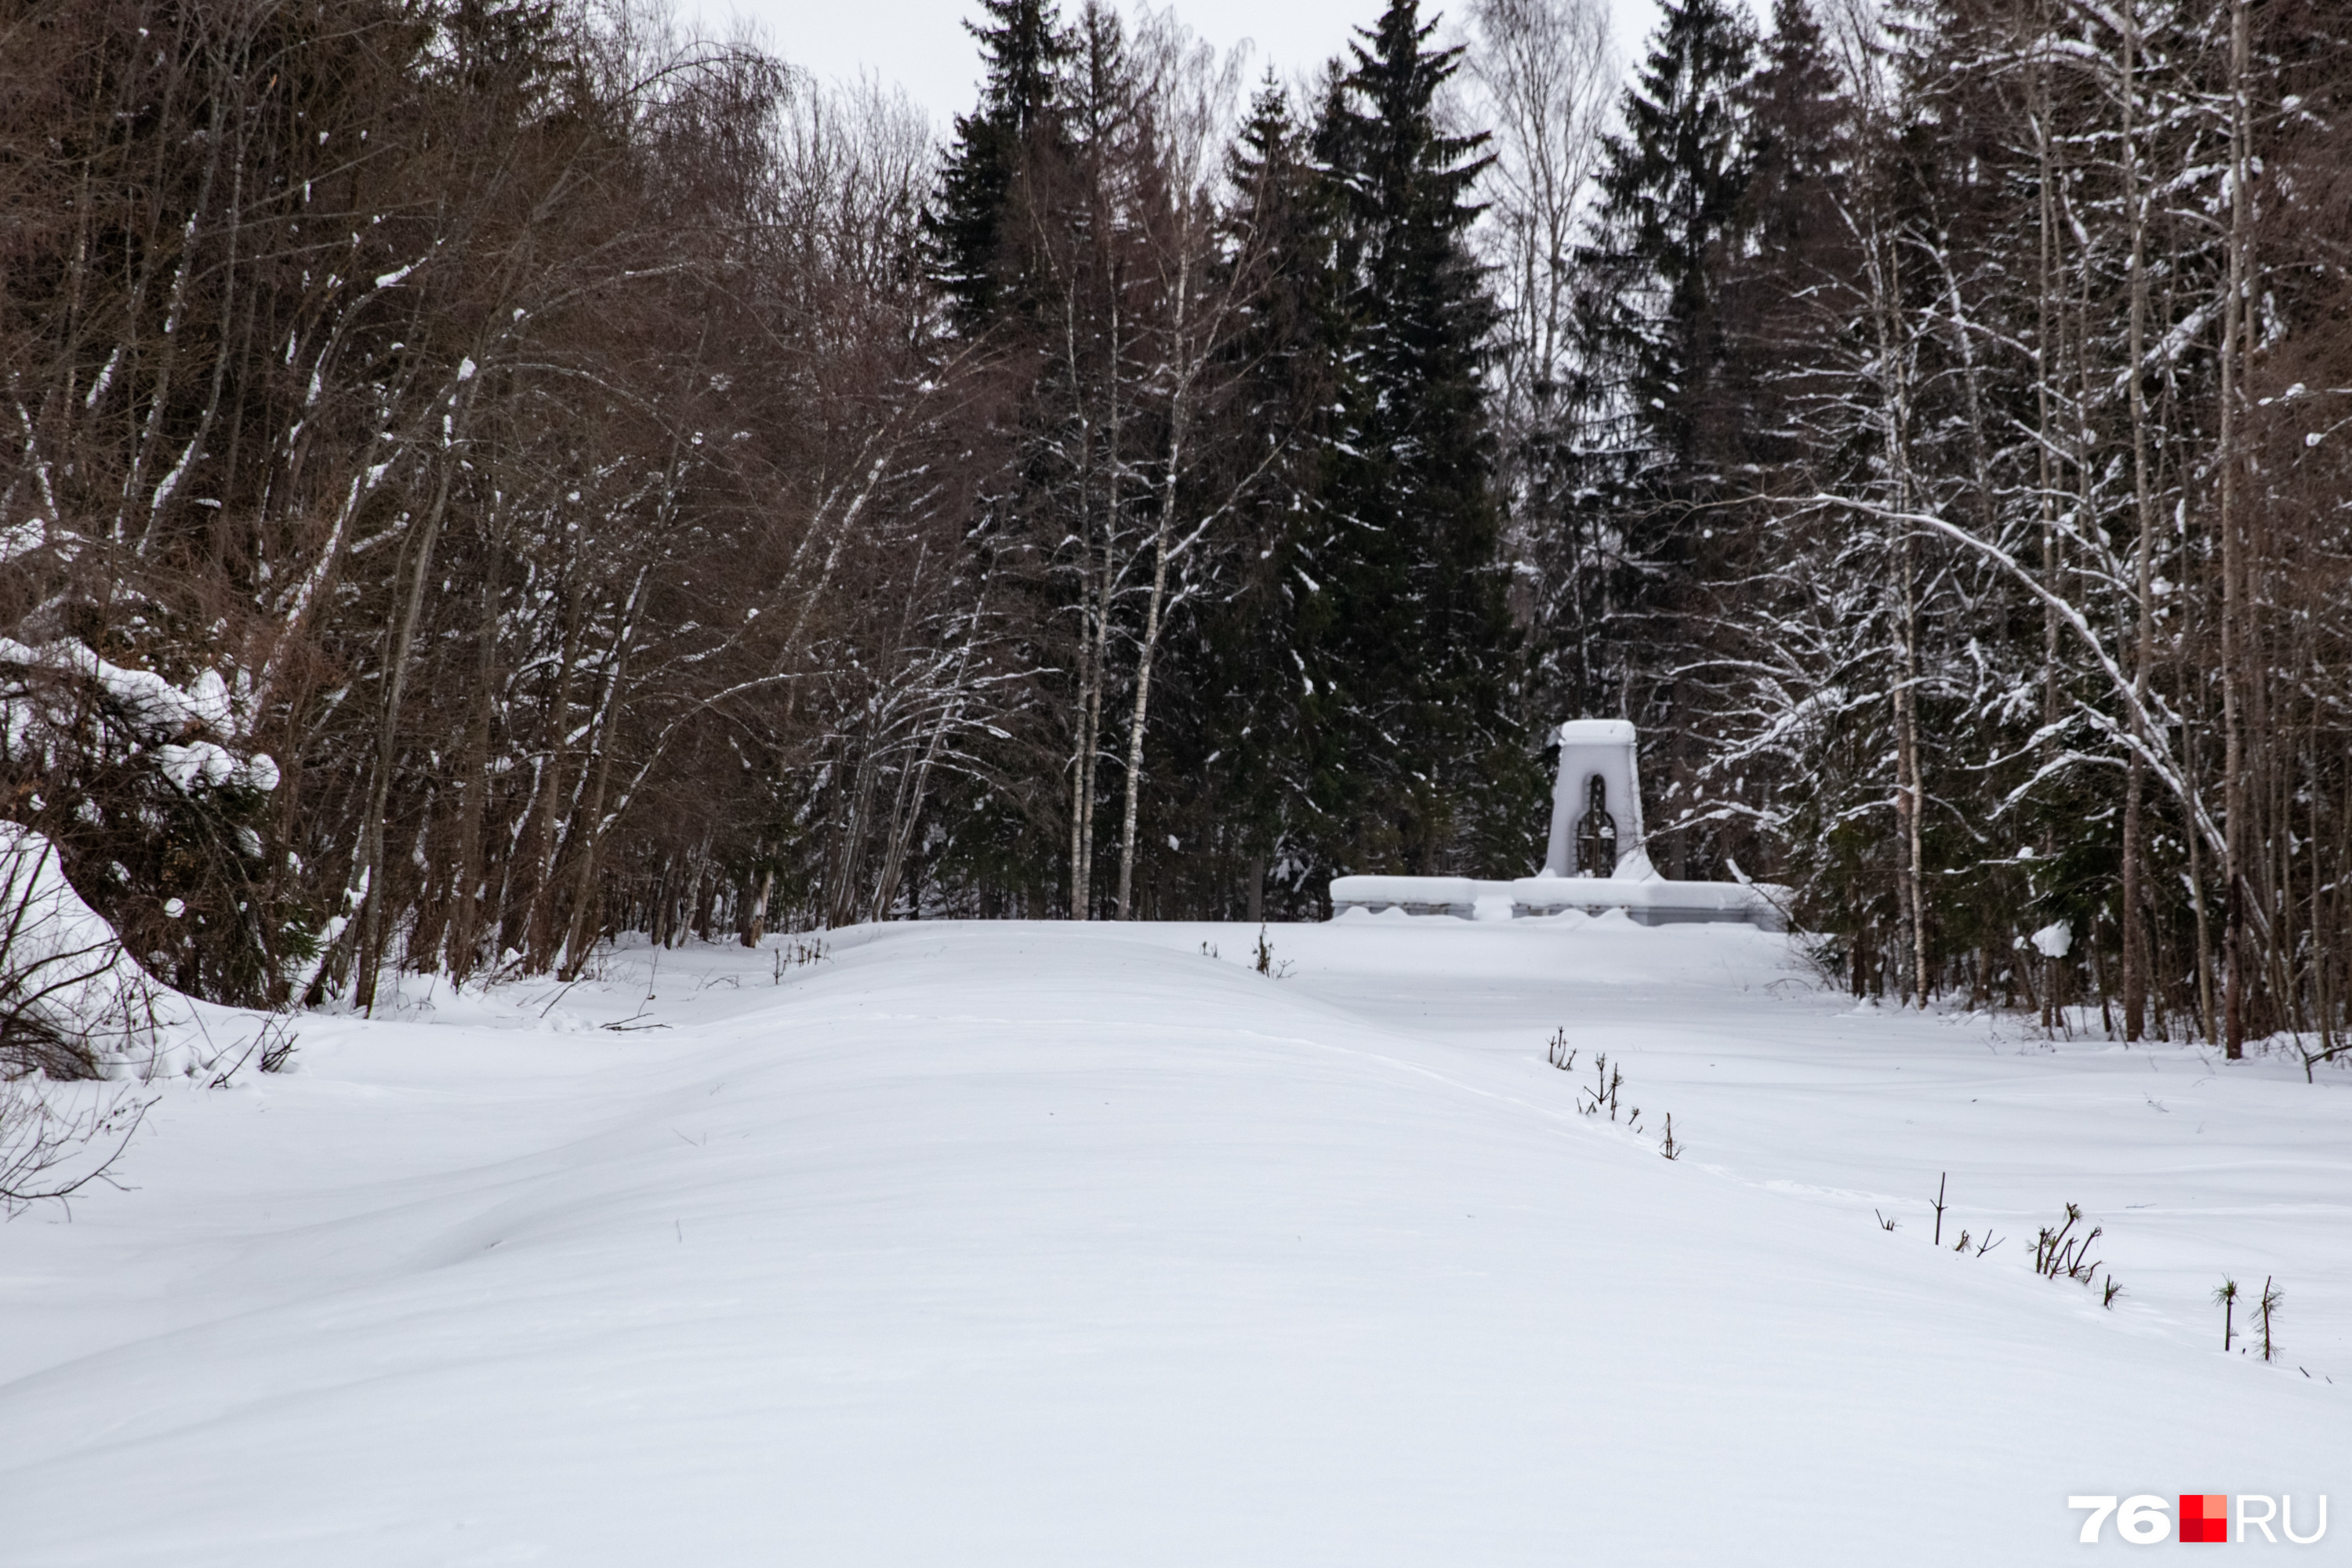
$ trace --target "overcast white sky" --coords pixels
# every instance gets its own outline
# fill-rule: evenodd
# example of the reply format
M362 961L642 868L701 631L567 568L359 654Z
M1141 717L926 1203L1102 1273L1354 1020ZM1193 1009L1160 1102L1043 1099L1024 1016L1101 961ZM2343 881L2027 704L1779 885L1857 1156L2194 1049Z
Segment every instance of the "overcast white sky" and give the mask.
M698 22L706 31L724 32L732 16L749 18L761 28L769 49L824 78L849 79L866 70L904 87L943 135L953 114L968 110L975 99L978 67L972 41L959 23L979 12L974 0L678 0L682 20ZM1374 21L1384 0L1179 0L1173 9L1195 31L1222 48L1250 40L1254 79L1270 63L1285 79L1306 73L1342 48L1351 27ZM1615 0L1620 53L1632 57L1655 16L1653 0ZM1074 10L1077 0L1065 0L1064 11Z

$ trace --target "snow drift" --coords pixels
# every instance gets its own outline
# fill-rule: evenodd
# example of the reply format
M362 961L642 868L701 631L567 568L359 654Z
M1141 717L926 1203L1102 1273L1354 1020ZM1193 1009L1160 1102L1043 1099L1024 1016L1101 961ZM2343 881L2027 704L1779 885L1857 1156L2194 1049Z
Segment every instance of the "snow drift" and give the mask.
M13 823L0 822L0 1075L37 1071L53 1078L101 1077L119 1065L152 1063L162 1051L167 992L126 954L113 929L79 897L64 875L58 849L46 837Z
M1258 926L911 923L826 934L816 963L726 947L624 948L584 981L475 993L411 980L393 1019L308 1018L302 1075L165 1086L125 1173L141 1189L78 1204L74 1224L0 1226L0 1555L13 1568L410 1568L415 1564L1274 1567L1985 1567L2082 1562L2070 1494L2292 1493L2299 1530L2333 1491L2330 1535L2282 1562L2345 1562L2343 1435L2352 1388L2352 1100L2281 1059L2221 1068L2189 1048L2017 1037L1992 1020L1860 1010L1792 970L1789 941L1736 924L1658 928L1575 912L1537 921L1371 918L1265 930L1286 980L1254 972ZM2222 1272L2284 1282L2292 1365L2223 1352L2210 1291ZM2032 1272L2032 1236L2071 1201L2102 1224L2121 1300ZM1624 1075L1623 1114L1579 1114L1599 1052ZM1953 1250L1958 1227L2004 1239L1986 1256ZM1548 1066L1545 1040L1564 1028L1574 1068ZM1690 1153L1660 1158L1665 1111ZM1941 1246L1927 1205L1950 1173Z

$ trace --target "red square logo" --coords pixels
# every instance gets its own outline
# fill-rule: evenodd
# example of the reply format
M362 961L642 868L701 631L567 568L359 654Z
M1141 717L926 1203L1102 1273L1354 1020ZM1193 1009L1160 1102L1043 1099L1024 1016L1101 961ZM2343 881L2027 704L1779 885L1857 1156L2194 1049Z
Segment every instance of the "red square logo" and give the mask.
M2222 1494L2180 1495L2179 1499L2179 1540L2184 1543L2200 1542L2225 1543L2228 1540L2228 1497Z

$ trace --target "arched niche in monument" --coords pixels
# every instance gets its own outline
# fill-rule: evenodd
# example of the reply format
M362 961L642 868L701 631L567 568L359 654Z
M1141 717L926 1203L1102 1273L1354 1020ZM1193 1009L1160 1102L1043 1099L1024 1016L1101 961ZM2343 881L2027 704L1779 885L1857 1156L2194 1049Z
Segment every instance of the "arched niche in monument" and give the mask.
M1613 877L1618 862L1618 840L1614 818L1608 810L1606 782L1597 772L1588 776L1585 806L1574 831L1576 868L1580 875L1598 878Z

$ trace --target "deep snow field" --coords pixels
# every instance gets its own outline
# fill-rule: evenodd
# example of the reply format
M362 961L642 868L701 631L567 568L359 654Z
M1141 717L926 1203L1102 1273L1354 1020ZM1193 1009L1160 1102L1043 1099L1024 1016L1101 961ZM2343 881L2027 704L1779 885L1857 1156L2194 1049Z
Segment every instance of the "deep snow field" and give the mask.
M2169 1047L2043 1040L2021 1020L1863 1010L1818 984L1784 940L1740 928L1645 929L1574 915L1508 924L1373 916L1268 931L1281 979L1253 973L1250 927L909 923L829 934L824 960L777 970L777 946L619 951L590 983L405 994L393 1018L307 1017L293 1073L165 1089L120 1169L128 1185L0 1225L0 1564L562 1565L2004 1564L2081 1560L2069 1494L2290 1493L2304 1533L2319 1493L2352 1507L2352 1073ZM2033 1235L2079 1203L2121 1299L2032 1274ZM2221 1351L2222 1276L2283 1288L2280 1364ZM1643 1131L1576 1113L1594 1052L1607 1052ZM2267 1561L2352 1563L2352 1521L2335 1517L2319 1544L2232 1547ZM1938 1173L1949 1173L1943 1249L1929 1246ZM1580 1052L1572 1074L1546 1065L1555 1027ZM1950 1250L1959 1227L2002 1238L1985 1257ZM2109 1521L2097 1551L2136 1559ZM1659 1157L1666 1112L1685 1157Z

